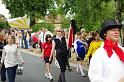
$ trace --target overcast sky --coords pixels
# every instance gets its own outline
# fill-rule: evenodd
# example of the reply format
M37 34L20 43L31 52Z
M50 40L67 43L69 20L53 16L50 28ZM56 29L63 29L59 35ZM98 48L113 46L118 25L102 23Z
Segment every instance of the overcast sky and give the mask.
M9 16L9 10L7 10L4 4L2 4L1 0L0 1L0 14L4 15L6 19L9 19L10 14Z

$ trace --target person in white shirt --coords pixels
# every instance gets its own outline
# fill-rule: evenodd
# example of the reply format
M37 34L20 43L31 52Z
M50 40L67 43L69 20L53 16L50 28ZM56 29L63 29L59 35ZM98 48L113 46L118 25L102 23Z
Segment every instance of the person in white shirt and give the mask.
M39 43L41 51L42 53L42 46L45 41L46 33L46 29L44 28L42 28L39 33Z
M123 26L115 21L117 20L112 19L111 20L107 20L102 24L102 28L100 32L100 36L104 41L99 49L96 50L92 58L91 58L88 74L89 78L91 82L120 82L121 79L124 78L124 48L120 46L119 41L119 32L122 27Z
M4 48L2 55L1 61L2 65L1 72L1 78L2 76L1 80L4 82L6 81L6 75L5 74L7 70L8 82L15 82L16 75L16 71L18 64L21 64L19 63L24 64L24 60L23 60L21 55L20 54L19 47L18 49L16 44L15 46L15 37L11 35L9 35L8 38L7 42L9 43L5 46L4 46L3 50Z
M42 28L39 33L39 39L40 43L39 41L41 51L42 53L42 45L45 41L46 43L45 38L48 33L49 34L52 36L53 36L52 33L45 28Z

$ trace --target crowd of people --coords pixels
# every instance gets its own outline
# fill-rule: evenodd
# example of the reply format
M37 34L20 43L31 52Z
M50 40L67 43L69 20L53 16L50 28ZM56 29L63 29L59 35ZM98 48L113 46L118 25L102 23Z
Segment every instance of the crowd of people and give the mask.
M54 31L54 33L52 33L45 28L40 29L38 32L33 33L32 34L30 29L22 30L9 30L1 29L0 32L0 53L2 66L1 71L1 80L4 81L6 80L5 73L7 70L8 77L9 82L15 82L15 74L17 67L18 63L17 60L24 64L24 61L21 56L18 49L21 48L27 49L30 48L40 48L42 56L41 59L44 61L45 65L44 69L45 77L53 81L53 77L51 71L51 64L54 59L56 61L55 62L60 69L60 74L57 82L66 82L65 75L66 68L67 66L69 71L72 71L69 64L70 50L67 45L68 45L68 31L60 27L56 27ZM80 72L81 76L85 77L86 75L83 70L82 62L85 61L89 62L89 66L88 75L91 82L120 82L122 81L120 80L124 78L124 70L123 72L124 66L124 48L119 45L119 32L122 27L122 25L117 23L116 20L108 20L103 23L100 33L100 35L98 31L90 31L89 33L85 32L85 29L82 29L76 33L74 41L74 47L77 62L76 64L77 66L75 71ZM11 70L14 73L10 74ZM15 50L10 50L10 48L12 48ZM8 53L12 53L12 55L10 54Z

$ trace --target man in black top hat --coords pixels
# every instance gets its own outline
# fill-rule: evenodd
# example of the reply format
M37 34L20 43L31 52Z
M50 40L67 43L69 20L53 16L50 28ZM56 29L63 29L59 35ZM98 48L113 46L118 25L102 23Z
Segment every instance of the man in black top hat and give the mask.
M107 20L102 24L102 28L100 32L100 35L101 37L104 41L99 49L98 48L91 59L90 64L90 65L88 73L89 78L91 82L120 82L118 81L122 78L124 78L124 48L119 45L119 33L122 26L123 25L119 24L113 19L114 20Z

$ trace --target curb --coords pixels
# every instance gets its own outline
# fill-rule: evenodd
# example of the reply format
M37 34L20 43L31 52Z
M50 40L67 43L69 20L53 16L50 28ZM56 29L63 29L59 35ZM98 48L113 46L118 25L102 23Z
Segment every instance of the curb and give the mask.
M20 49L20 51L26 53L39 57L41 57L41 54L37 54L30 51L28 51L24 49ZM72 63L69 62L70 66L75 67L76 67L76 64ZM88 68L84 66L82 66L83 68L83 70L88 71Z

